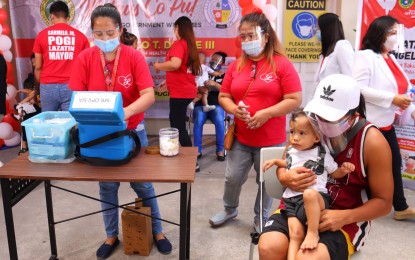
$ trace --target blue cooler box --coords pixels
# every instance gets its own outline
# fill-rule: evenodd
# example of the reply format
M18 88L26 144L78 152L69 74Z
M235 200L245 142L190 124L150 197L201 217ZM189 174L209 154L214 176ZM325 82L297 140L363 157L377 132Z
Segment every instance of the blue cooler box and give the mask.
M71 140L69 133L71 128L76 125L76 122L69 112L64 111L54 112L50 111L48 112L44 112L37 115L22 122L22 126L25 126L25 130L26 132L30 158L36 160L62 160L73 154L75 146Z
M117 92L76 91L74 91L72 97L69 111L78 123L79 140L80 144L85 143L106 135L126 129L126 124L124 120L124 110L123 110L121 93ZM111 160L120 160L126 158L133 146L133 140L127 136L111 140L101 144L87 148L80 148L80 156L95 157Z

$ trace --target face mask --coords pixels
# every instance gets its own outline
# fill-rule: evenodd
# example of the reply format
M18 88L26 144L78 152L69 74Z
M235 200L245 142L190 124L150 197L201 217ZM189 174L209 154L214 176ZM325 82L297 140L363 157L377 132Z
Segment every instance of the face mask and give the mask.
M321 31L319 30L317 30L315 34L316 37L319 42L321 42Z
M350 117L347 118L342 121L342 122L335 124L328 122L318 121L318 126L320 130L323 135L329 138L332 138L340 135L350 128L350 124L349 121Z
M220 71L222 67L221 66L223 65L219 64L215 63L217 62L209 62L210 67L214 70L216 71Z
M398 45L397 36L395 33L395 35L391 35L387 37L385 42L384 45L385 48L388 52L397 50L398 49Z
M259 39L257 40L255 40L247 42L242 42L241 46L243 51L248 55L253 57L257 57L260 55L264 48L265 47L261 46L261 40Z
M118 37L115 38L107 40L94 39L94 44L101 50L105 53L108 53L114 51L114 50L120 43Z

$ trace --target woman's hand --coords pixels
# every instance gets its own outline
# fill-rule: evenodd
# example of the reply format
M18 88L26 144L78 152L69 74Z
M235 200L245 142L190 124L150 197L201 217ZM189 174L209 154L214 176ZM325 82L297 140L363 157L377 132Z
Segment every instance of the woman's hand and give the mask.
M411 98L404 94L398 94L397 96L396 94L392 102L392 104L393 104L403 110L407 109L411 103L412 102Z
M238 118L239 119L244 121L248 121L250 117L250 114L248 110L246 109L250 107L246 105L241 102L240 102L235 109L232 114Z
M248 120L247 121L248 128L253 129L257 129L266 123L271 117L265 110L260 110L256 112L255 115Z
M163 81L159 84L157 90L155 90L159 93L163 93L167 91L167 85L165 80Z
M315 184L317 180L317 176L309 169L305 167L295 167L297 168L293 168L286 172L283 168L284 171L281 175L279 170L278 173L278 177L282 185L288 187L293 190L295 191L302 192L307 188L308 188L314 184Z
M333 232L339 230L345 225L348 223L346 220L348 216L348 210L330 210L326 209L321 212L320 219L319 230L320 232L329 231Z
M154 61L153 67L155 71L155 72L157 75L160 71L160 64L158 60L155 62Z

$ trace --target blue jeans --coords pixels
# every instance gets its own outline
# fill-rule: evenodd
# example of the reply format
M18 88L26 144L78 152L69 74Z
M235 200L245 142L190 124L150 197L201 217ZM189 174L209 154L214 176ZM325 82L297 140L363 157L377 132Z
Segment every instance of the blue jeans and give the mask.
M114 208L103 212L103 218L107 237L118 236L119 232L119 219L118 208ZM100 190L99 192L101 200L117 205L118 205L118 189L121 183L117 182L99 182ZM152 183L148 182L143 183L131 182L130 184L131 188L135 191L138 197L144 199L155 196L155 192ZM143 205L146 207L151 207L151 216L157 218L161 218L160 213L156 197L153 199L143 201ZM152 218L152 234L158 234L162 232L161 221L157 219ZM145 128L144 130L136 131L139 137L142 146L148 146L148 141ZM101 205L102 210L108 209L113 207L112 205L102 202Z
M42 112L49 111L58 111L59 109L62 111L68 111L72 95L72 90L68 88L68 84L67 83L63 84L40 84L40 96L41 102Z
M225 130L224 117L225 113L222 107L217 104L215 109L208 112L203 112L203 106L195 106L193 112L194 126L193 130L194 134L194 145L198 148L198 152L201 153L202 151L202 144L203 126L208 118L213 122L215 126L216 140L216 152L224 152L224 138Z

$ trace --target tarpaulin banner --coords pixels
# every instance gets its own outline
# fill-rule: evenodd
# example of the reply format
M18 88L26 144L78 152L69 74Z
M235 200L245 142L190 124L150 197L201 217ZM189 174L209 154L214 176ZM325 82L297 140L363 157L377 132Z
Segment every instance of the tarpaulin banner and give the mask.
M131 33L135 34L139 39L140 50L145 56L152 72L154 81L156 85L166 78L164 72L156 74L153 69L152 65L156 60L163 61L171 45L173 37L173 24L176 19L182 16L188 16L192 21L196 38L197 48L209 57L216 51L223 51L228 54L226 65L233 60L237 53L237 45L235 41L241 15L241 11L237 0L207 0L203 1L193 0L114 0L110 2L117 7L121 15L123 26ZM29 58L32 52L34 40L39 32L49 26L49 9L54 0L15 0L9 2L11 19L15 44L16 62L19 78L18 82L22 82L31 70ZM81 31L92 41L90 16L96 6L105 4L109 0L65 0L70 9L70 25ZM168 94L157 94L157 102L146 113L146 117L159 118L168 118Z

